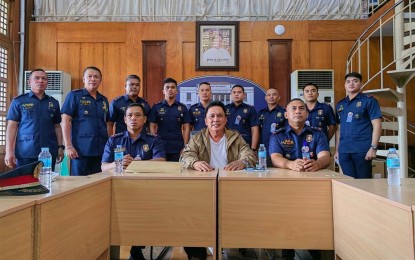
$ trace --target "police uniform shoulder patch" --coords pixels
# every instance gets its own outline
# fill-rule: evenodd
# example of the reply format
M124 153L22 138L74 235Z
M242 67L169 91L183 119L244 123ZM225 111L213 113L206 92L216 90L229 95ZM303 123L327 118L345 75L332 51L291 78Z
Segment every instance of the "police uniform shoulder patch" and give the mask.
M114 97L114 101L117 101L124 97L125 96L119 96L115 98Z
M14 98L17 99L28 95L28 93L25 93L21 94L18 96Z
M121 133L117 133L111 136L112 137L120 137L124 135L124 132L119 132Z
M184 104L179 101L175 100L177 101L175 101L177 105L186 107Z
M49 95L50 98L55 101L58 102L58 100L53 97L54 96Z
M278 129L273 133L276 134L286 131L286 128L284 127L282 127Z

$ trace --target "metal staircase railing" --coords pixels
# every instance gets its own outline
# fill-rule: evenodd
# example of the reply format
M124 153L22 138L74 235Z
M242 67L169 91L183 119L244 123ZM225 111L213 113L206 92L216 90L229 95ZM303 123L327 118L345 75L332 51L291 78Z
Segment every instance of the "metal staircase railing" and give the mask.
M346 72L356 71L362 74L366 80L362 87L371 88L365 92L378 97L388 99L397 103L396 107L381 107L383 114L396 119L388 120L383 120L382 126L387 129L382 133L393 134L391 135L382 135L381 142L385 144L385 148L398 145L399 150L399 154L401 158L401 171L404 178L412 174L414 169L408 169L408 157L407 134L414 134L407 131L407 110L405 101L406 95L406 85L415 75L415 15L413 18L413 9L415 4L415 0L397 0L395 4L383 12L376 21L367 28L358 39L350 50L346 65ZM388 150L378 151L378 155L385 156ZM394 84L396 85L396 90L389 86Z

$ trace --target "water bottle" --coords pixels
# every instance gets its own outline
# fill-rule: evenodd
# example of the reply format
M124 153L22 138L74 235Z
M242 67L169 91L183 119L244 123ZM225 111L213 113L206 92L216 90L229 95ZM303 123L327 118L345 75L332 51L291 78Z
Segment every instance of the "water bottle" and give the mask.
M260 144L260 146L258 150L258 169L261 170L266 170L267 168L267 155L266 146L265 148L264 144Z
M52 161L52 157L49 151L49 147L41 147L41 152L38 157L38 160L43 162L43 166L41 169L39 176L39 182L44 186L50 190L51 189L52 175L52 167L51 169Z
M387 165L388 181L388 185L397 186L399 186L401 183L400 164L400 160L395 148L390 148L387 157L386 161Z
M114 151L114 155L115 169L114 168L115 175L122 175L123 171L123 149L121 145L117 145L117 146Z

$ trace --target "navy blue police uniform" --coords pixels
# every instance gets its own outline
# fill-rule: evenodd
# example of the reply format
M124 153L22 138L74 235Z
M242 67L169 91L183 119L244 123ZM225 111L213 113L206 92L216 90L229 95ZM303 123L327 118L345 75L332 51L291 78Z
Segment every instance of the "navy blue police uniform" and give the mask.
M154 135L147 132L143 130L136 140L133 140L130 136L128 131L123 131L125 132L118 133L109 138L105 146L104 152L102 156L102 162L110 163L114 162L114 149L118 146L116 145L121 145L124 149L124 155L128 154L132 157L136 159L143 160L149 160L159 158L165 158L164 144L160 137ZM144 246L132 246L130 253L133 259L143 259L142 251L141 251Z
M278 105L271 110L267 107L261 109L258 113L258 119L260 126L260 136L261 144L264 144L269 153L269 142L270 136L274 133L280 128L284 126L286 122L285 113L285 109ZM270 157L271 156L267 156L267 165L272 167L272 163Z
M288 124L284 127L279 129L276 133L271 136L270 141L270 155L274 153L280 154L285 158L289 160L303 159L305 158L317 160L317 156L319 152L325 151L329 151L329 146L325 134L321 131L312 129L306 125L298 136Z
M180 102L176 101L170 106L165 99L160 102L155 104L152 108L149 115L149 122L157 124L157 134L161 137L165 144L166 160L169 161L179 161L180 152L184 147L184 141L182 133L182 125L190 122L190 116L188 110L186 106Z
M189 112L191 120L190 124L193 126L193 131L200 131L201 129L206 128L205 119L205 109L203 105L199 102L199 103L194 104L190 107Z
M125 112L128 106L133 103L138 103L142 105L145 109L146 116L147 116L150 110L150 106L146 100L140 97L139 96L135 102L131 99L129 97L127 94L115 98L110 104L109 109L109 121L115 123L115 133L118 133L126 131L127 129L124 119Z
M286 110L280 106L278 105L270 111L268 107L264 108L258 112L258 119L261 131L261 143L265 145L268 151L269 146L269 142L270 136L274 133L279 129L284 126L286 121L285 114Z
M69 93L68 94L62 107L61 112L72 117L71 126L71 137L72 143L78 154L78 158L71 160L71 176L83 176L100 172L101 170L101 160L105 145L108 139L107 125L106 124L109 118L109 104L107 98L98 92L95 100L85 88L78 90L74 90Z
M336 111L337 123L340 124L340 139L338 147L339 162L343 172L347 175L356 178L371 178L372 174L372 169L371 160L365 160L366 153L371 147L373 127L371 121L382 117L379 105L377 100L371 96L359 92L351 101L347 95L347 97L339 101L336 107Z
M157 158L165 158L164 143L161 138L155 135L143 131L135 141L130 136L128 131L124 131L124 132L116 134L109 138L105 146L104 153L103 153L101 162L111 163L114 162L114 149L118 146L116 145L121 145L125 149L124 153L125 155L130 154L131 157L141 160L149 160Z
M331 140L329 140L328 131L328 126L337 124L336 123L336 118L333 110L331 106L327 104L319 102L317 102L315 106L312 110L308 110L309 114L306 123L306 125L310 126L311 128L323 131L327 138L328 142Z
M259 126L259 122L257 117L257 113L254 107L248 104L242 103L237 107L233 102L225 106L226 110L227 120L227 125L230 129L237 130L241 135L246 142L250 145L252 145L252 136L251 127Z
M54 125L61 123L61 117L59 104L57 100L50 96L45 94L44 98L40 100L36 96L31 90L29 93L23 94L12 100L6 119L18 122L18 128L15 145L15 155L17 163L17 167L19 167L29 163L37 161L37 159L42 147L49 147L49 150L52 156L52 167L54 168L58 151L58 143Z
M329 145L325 134L321 131L305 125L303 129L298 136L287 122L285 127L281 128L274 134L270 137L270 155L274 153L280 154L285 158L289 160L304 159L304 158L317 160L318 159L317 155L323 151L329 151ZM283 249L282 252L283 258L294 259L295 253L293 249ZM320 255L319 251L310 250L310 254L316 256ZM315 258L319 260L319 257Z

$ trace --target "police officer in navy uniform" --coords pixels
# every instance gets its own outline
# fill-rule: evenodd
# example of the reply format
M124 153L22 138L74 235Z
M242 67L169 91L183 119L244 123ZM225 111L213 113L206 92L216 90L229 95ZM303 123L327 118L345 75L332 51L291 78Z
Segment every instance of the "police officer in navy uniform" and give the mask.
M305 103L301 99L295 98L290 101L287 105L285 115L287 122L286 126L280 129L270 137L270 151L272 163L275 167L289 169L297 171L307 171L314 172L328 167L330 163L330 155L328 142L324 133L321 131L313 129L305 124L308 114ZM292 249L282 249L282 255L284 259L294 259L296 252ZM309 250L314 259L320 259L320 251L316 250Z
M207 106L211 101L212 92L211 91L211 87L210 83L206 82L203 82L199 84L198 91L198 96L200 101L198 103L194 104L190 107L189 112L191 120L190 124L193 132L196 132L204 128L206 128L205 119L205 109Z
M265 99L267 103L267 107L261 109L258 113L258 118L260 125L260 131L261 129L260 136L261 144L264 144L268 152L269 150L269 142L270 136L274 133L280 128L284 126L286 121L285 115L285 109L281 107L278 103L280 99L280 95L277 89L271 88L266 91ZM271 161L269 156L267 156L268 165L271 165Z
M180 157L180 153L184 146L188 142L190 134L190 118L188 110L186 106L180 102L176 101L176 97L178 93L177 84L176 80L167 77L164 81L163 90L164 100L154 105L151 110L149 115L150 127L151 133L160 135L165 143L166 159L168 161L174 161L178 162Z
M28 82L31 88L30 92L16 97L11 104L7 116L5 163L8 167L13 168L22 166L37 161L40 152L42 147L48 147L52 157L52 167L54 170L55 162L61 162L64 155L64 147L62 144L62 130L60 124L61 120L60 109L58 101L52 97L45 94L48 82L47 73L42 69L36 69L30 72Z
M362 85L362 75L356 72L352 72L345 76L345 88L348 95L343 99L339 101L336 107L336 112L338 127L336 133L336 151L335 158L339 160L339 163L344 174L356 178L372 178L372 159L376 157L376 152L382 129L381 124L381 118L382 116L378 102L376 99L360 92Z
M258 147L259 137L259 122L257 117L257 113L254 107L243 102L245 97L244 87L240 85L233 85L231 92L231 96L233 103L226 105L227 122L227 126L231 129L237 130L241 134L244 139L250 146L252 150L256 151Z
M127 130L124 120L124 114L126 109L130 104L134 103L138 103L142 104L145 108L146 113L145 115L147 116L150 110L150 107L147 101L139 96L140 91L141 83L140 77L136 75L129 75L126 79L125 88L126 92L125 94L114 99L110 104L109 108L109 112L110 116L109 121L110 128L113 129L113 125L115 124L115 133L123 132Z
M131 103L126 109L124 117L124 121L127 127L127 130L110 137L105 146L104 152L102 156L102 166L101 164L102 171L112 170L115 168L114 157L114 150L119 144L125 149L124 152L123 165L125 169L134 160L150 160L165 161L164 143L161 138L146 132L145 125L147 119L145 107L139 103ZM130 253L130 260L145 260L142 250L143 246L132 246Z
M303 93L304 99L306 103L309 114L308 119L307 117L306 125L310 126L311 128L320 130L324 132L329 143L336 130L336 120L333 108L329 105L318 101L319 94L317 85L313 83L307 83L303 89Z
M89 66L84 70L83 77L84 87L83 89L71 91L67 96L62 108L62 129L68 157L71 159L71 176L83 176L100 172L101 170L101 160L105 144L108 138L110 128L107 123L109 118L109 104L107 98L98 92L98 88L102 80L102 76L101 72L97 67Z

